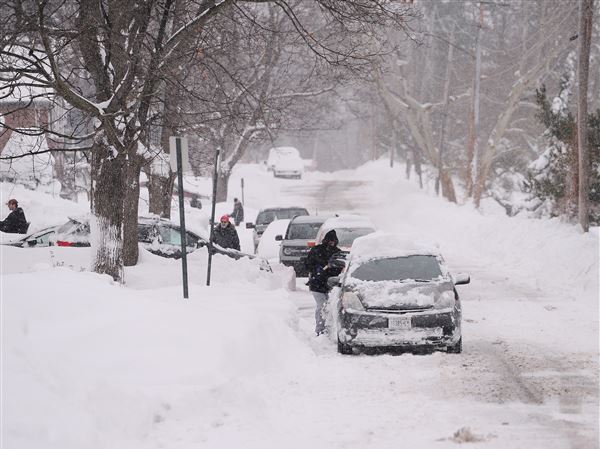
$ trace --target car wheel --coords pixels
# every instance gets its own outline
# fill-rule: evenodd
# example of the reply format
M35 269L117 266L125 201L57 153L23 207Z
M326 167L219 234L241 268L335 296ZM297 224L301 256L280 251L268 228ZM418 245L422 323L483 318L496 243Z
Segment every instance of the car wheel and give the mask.
M461 337L456 344L447 347L447 351L448 353L457 354L462 353L462 337Z
M338 353L346 355L352 355L353 353L352 346L342 343L338 338Z

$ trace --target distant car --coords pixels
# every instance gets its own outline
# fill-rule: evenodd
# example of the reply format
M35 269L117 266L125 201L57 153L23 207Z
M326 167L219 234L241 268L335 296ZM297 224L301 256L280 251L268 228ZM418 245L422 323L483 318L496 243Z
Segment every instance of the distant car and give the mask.
M319 229L328 217L324 216L297 216L291 220L284 234L276 236L276 239L281 241L279 253L280 262L284 265L293 267L297 276L302 277L308 276L308 272L304 264L304 259L310 249L307 242L315 240Z
M248 222L246 224L246 229L254 229L253 235L254 251L257 251L259 241L267 226L273 221L277 219L291 219L296 216L300 216L309 215L308 211L304 208L298 207L275 207L273 208L268 208L260 210L256 219L256 223Z
M356 240L346 262L347 266L340 276L328 279L329 285L339 287L334 293L336 306L335 323L339 353L350 354L355 349L379 347L397 347L414 349L444 349L450 353L460 353L462 349L461 321L462 315L461 304L455 286L470 283L470 277L465 274L450 275L442 257L434 246L417 245L391 234L375 233Z
M63 225L46 228L24 237L17 241L8 244L8 245L26 248L54 246L69 247L90 247L90 233L89 216L76 218L71 218ZM156 217L139 217L138 222L138 242L151 253L164 257L175 258L181 258L181 228L171 221ZM223 248L214 244L210 244L208 240L190 231L186 231L186 246L188 254L205 245L211 251L237 259L244 257L254 258L257 256L230 249Z
M349 252L355 239L366 235L375 232L375 227L371 221L366 217L358 215L340 215L327 219L321 226L314 242L310 242L309 245L313 246L321 243L326 233L334 229L339 240L338 247L345 252Z
M274 177L279 177L301 179L304 169L304 162L301 158L297 149L293 147L275 147L270 149L268 157L266 162L267 170L273 172Z

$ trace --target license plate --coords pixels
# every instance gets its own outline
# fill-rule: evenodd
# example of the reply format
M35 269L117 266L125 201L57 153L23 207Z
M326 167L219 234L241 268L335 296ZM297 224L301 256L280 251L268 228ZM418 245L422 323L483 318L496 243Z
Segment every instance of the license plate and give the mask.
M400 317L392 317L388 318L388 327L391 329L411 329L411 318L409 317L402 316Z

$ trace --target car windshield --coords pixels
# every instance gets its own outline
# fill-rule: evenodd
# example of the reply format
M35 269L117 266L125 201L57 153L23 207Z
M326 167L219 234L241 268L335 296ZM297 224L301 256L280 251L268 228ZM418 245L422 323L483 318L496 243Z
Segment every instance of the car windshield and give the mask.
M427 281L435 279L442 275L441 269L438 261L436 257L431 255L412 255L414 256L374 259L366 262L360 265L351 273L351 277L359 280L368 281L399 281L411 279L412 280Z
M322 223L292 223L288 229L286 238L291 240L296 239L309 240L315 238L320 227Z
M371 233L375 231L371 228L363 228L336 228L335 230L339 241L338 246L350 247L356 238L357 238Z
M294 208L292 209L285 209L264 211L260 212L257 217L256 223L260 225L267 225L276 219L290 219L296 216L301 216L308 215L308 210L301 208Z

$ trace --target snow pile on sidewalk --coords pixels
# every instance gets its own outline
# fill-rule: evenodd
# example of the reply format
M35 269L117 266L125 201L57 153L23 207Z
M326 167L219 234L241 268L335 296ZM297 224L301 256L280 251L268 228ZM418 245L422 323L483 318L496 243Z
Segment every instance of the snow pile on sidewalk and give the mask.
M2 441L4 447L41 448L143 447L144 436L165 417L171 408L190 397L207 396L206 407L213 407L220 395L227 401L226 385L262 379L297 370L299 366L310 362L310 352L293 332L295 308L284 299L282 290L268 291L244 281L224 286L202 287L195 284L189 301L182 300L180 288L172 287L136 291L115 284L105 276L62 269L55 269L31 274L16 274L2 277L3 424Z

